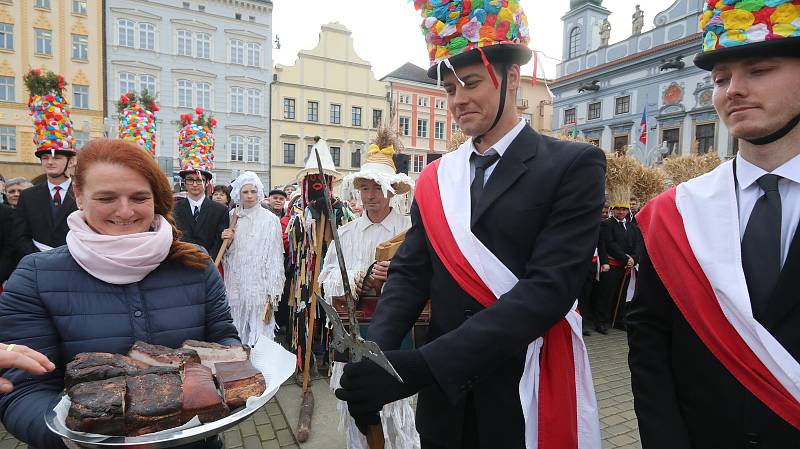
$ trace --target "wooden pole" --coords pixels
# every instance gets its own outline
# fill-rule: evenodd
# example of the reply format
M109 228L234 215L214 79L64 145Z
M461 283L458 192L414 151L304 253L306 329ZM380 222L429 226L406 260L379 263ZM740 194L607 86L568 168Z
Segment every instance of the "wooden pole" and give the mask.
M378 424L370 425L366 438L370 449L384 449L385 445L384 433L383 432L382 424Z
M622 295L626 280L631 272L626 269L625 273L623 277L620 285L618 297L615 305L614 312L612 316L612 320L611 327L613 328L616 322L616 318L620 304Z
M231 239L228 238L223 240L222 244L218 253L214 261L214 265L217 266L219 265L223 257L231 242ZM234 213L233 217L230 223L230 229L235 230L238 219L238 214ZM238 211L238 208L234 210Z

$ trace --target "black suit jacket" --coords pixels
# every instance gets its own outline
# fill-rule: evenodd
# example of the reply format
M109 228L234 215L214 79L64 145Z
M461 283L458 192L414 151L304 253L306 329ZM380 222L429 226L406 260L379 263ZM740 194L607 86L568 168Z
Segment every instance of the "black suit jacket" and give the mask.
M15 210L10 206L4 204L0 204L0 284L6 281L15 268L20 259L18 255L13 229L14 229L13 218Z
M800 447L800 432L775 414L739 383L708 349L689 325L670 297L645 251L638 274L637 292L632 301L627 318L631 379L643 448L649 449L732 448L795 449ZM776 289L770 302L771 307L764 326L796 360L800 360L800 296L797 290L797 280L800 276L800 232L796 232Z
M635 263L639 263L643 249L643 239L637 224L631 222L627 222L625 227L613 217L606 220L601 223L601 238L605 251L608 256L612 257L622 263L626 263L628 255L632 257Z
M487 182L472 219L472 231L520 280L515 287L487 309L461 289L433 250L415 202L411 210L412 225L391 264L389 276L369 329L369 336L384 349L396 349L430 298L431 304L429 342L420 349L437 382L419 392L416 426L423 438L453 448L469 445L489 449L524 447L524 421L518 391L528 345L562 319L573 304L586 274L586 264L596 247L601 208L604 200L605 159L602 151L593 146L562 141L540 135L526 126L506 150ZM460 441L464 435L479 435L479 441ZM466 207L470 198L463 198Z
M182 198L174 205L174 212L176 223L182 234L181 240L199 245L206 249L211 257L215 258L221 246L221 234L229 225L229 213L226 207L207 198L203 199L197 221L195 222L188 199Z
M67 216L77 210L72 183L63 198L62 205L53 214L53 204L47 181L40 184L24 190L20 196L14 216L16 243L18 252L21 257L39 251L33 244L33 240L55 248L66 244L66 236L69 230L67 223Z

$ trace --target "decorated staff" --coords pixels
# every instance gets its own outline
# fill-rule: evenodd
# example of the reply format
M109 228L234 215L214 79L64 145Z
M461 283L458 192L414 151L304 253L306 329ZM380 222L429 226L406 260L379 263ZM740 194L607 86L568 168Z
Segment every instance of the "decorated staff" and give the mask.
M77 209L73 191L70 170L77 155L69 106L63 95L66 84L63 76L40 69L32 69L23 78L30 95L28 103L34 126L34 136L35 154L39 159L47 181L24 191L18 201L14 221L15 238L18 254L22 256L40 251L45 251L64 245L69 228L67 224L67 217Z
M219 254L222 243L222 232L229 227L229 212L227 207L208 198L206 194L207 187L211 186L214 166L214 152L215 140L212 129L217 125L216 119L205 114L201 107L195 108L196 118L190 113L181 115L178 136L180 163L180 175L185 185L187 196L177 201L174 206L176 222L182 234L181 240L201 245L213 257Z
M681 183L651 201L637 216L643 233L646 251L641 264L639 286L629 317L629 359L635 406L643 448L739 447L792 448L800 443L800 298L797 279L800 275L800 208L800 0L708 0L700 20L703 44L694 60L696 67L712 72L714 108L739 146L738 155L707 173ZM675 184L690 175L676 176L666 160L664 164ZM717 163L710 155L709 166Z
M313 394L308 388L312 373L328 366L327 330L324 319L318 320L321 310L316 302L320 292L317 281L322 263L332 238L331 231L327 224L324 196L327 192L325 186L331 185L342 176L336 169L329 148L325 140L317 138L304 167L297 175L301 193L301 199L292 210L286 231L289 242L291 266L287 274L292 276L289 303L292 332L289 345L297 354L299 370L298 374L303 396L298 428L298 440L305 441L310 434L313 409ZM332 200L334 217L338 225L344 224L353 218L348 206L342 201ZM323 173L319 173L313 153L319 151Z
M125 93L116 104L119 117L119 129L118 134L119 138L133 142L139 145L149 154L155 158L156 152L156 118L155 114L159 109L153 97L145 89L138 95L134 92Z
M458 148L426 166L416 182L415 201L411 209L411 227L391 264L391 269L369 329L369 338L378 343L403 380L402 384L369 360L346 365L336 397L348 402L348 409L361 430L378 421L382 406L419 392L416 422L423 447L494 448L600 448L600 434L590 370L575 302L587 262L595 249L603 197L604 157L597 147L540 136L519 115L512 98L520 84L520 67L531 59L527 19L518 0L416 0L431 61L428 76L443 83L448 109L466 135L473 136ZM415 350L398 349L428 301L432 306L429 341Z

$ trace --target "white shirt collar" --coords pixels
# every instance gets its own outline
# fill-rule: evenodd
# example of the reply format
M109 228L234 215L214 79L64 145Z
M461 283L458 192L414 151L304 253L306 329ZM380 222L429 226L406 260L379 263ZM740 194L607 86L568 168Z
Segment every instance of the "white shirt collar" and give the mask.
M483 153L486 154L493 150L502 157L507 149L513 141L519 134L526 125L527 123L524 118L520 118L519 123L493 145ZM477 150L472 140L470 140L471 150L473 153L480 154Z
M358 231L361 232L374 225L381 226L390 231L396 228L398 223L401 223L403 217L399 213L393 206L388 215L381 222L377 223L371 221L366 211L362 215L357 226Z
M48 187L51 193L54 193L54 189L56 186L60 186L62 191L65 192L68 190L71 184L71 178L67 178L67 180L58 185L51 183L49 179L47 180Z
M745 190L751 186L763 175L770 173L744 159L739 152L736 157L736 178L741 189ZM796 183L800 183L800 155L798 155L783 164L771 172L784 178L792 181Z
M188 202L189 200L190 208L193 212L196 206L199 210L202 206L202 204L205 198L204 196L199 199L201 200L196 201L191 198L188 195L187 197Z

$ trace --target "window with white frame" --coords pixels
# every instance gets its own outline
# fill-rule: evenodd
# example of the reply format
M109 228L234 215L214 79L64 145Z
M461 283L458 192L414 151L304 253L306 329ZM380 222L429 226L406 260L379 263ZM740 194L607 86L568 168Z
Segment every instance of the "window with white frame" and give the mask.
M446 109L446 100L444 99L436 98L435 101L435 108L438 109Z
M417 122L417 137L419 137L423 138L427 137L428 127L428 120L426 119L418 119Z
M247 137L247 162L259 162L260 158L261 148L261 138L257 137Z
M72 59L81 60L88 60L88 36L84 35L73 34L71 35L72 41Z
M261 44L251 42L246 44L247 56L247 66L260 67L261 51Z
M418 106L423 107L428 107L429 103L429 97L425 96L419 96L418 99Z
M244 42L233 38L230 42L230 63L235 64L239 64L244 65Z
M10 50L14 50L14 35L13 31L14 29L13 24L4 23L0 23L0 49Z
M83 85L73 84L73 107L78 108L85 109L89 109L89 86Z
M52 55L52 31L44 29L35 29L35 50L36 54L43 55Z
M409 136L410 134L410 118L408 117L399 117L399 131L401 135L405 136Z
M339 167L341 163L341 147L335 146L331 146L330 149L331 154L335 167Z
M193 43L192 38L192 32L187 30L177 30L177 54L185 56L192 56L192 47Z
M587 115L587 120L593 120L601 118L601 110L602 102L596 102L588 104Z
M411 100L409 99L411 98L410 95L406 94L399 94L398 97L398 102L402 104L410 104Z
M123 95L129 92L135 92L136 90L135 76L133 73L125 72L119 72L119 96Z
M7 126L0 126L0 152L15 152L17 148L16 147L16 128Z
M362 117L362 108L360 107L352 107L351 121L351 125L354 127L361 127Z
M231 136L230 138L231 158L230 156L231 161L244 161L244 151L245 141L244 137L240 136Z
M72 13L82 15L87 15L87 0L72 0Z
M245 89L241 87L232 87L230 91L230 112L235 113L244 113Z
M79 150L83 148L89 140L89 131L74 131L73 136L74 134L74 149Z
M211 59L211 38L210 34L206 33L197 33L195 37L196 39L196 57L203 59Z
M283 98L283 115L284 119L294 120L296 117L296 100L293 98Z
M15 101L15 78L10 76L0 76L0 101L13 102Z
M253 115L260 115L261 96L261 92L259 89L251 88L246 90L247 102L247 113Z
M34 6L37 8L49 9L51 8L51 4L50 0L35 0Z
M331 104L330 107L330 123L335 124L340 124L341 122L341 105L337 104Z
M134 22L126 19L121 19L117 21L118 31L118 45L121 46L134 48Z
M564 124L575 124L576 122L576 108L569 108L564 110Z
M140 91L144 92L145 90L151 95L156 95L156 80L155 76L147 74L139 75L139 83Z
M178 107L192 107L192 97L193 83L188 80L177 80L177 89Z
M307 120L313 122L319 122L319 102L315 101L309 101L308 103L307 116Z
M150 23L138 23L139 35L139 49L151 50L155 50L155 26Z
M419 173L424 169L425 165L425 155L413 155L412 160L412 171L415 173Z
M451 133L455 134L458 130L459 129L458 126L457 122L453 121L452 123L451 121Z
M205 109L211 109L211 87L210 83L200 82L195 84L196 100L197 106L201 107Z
M437 139L444 139L445 137L445 123L441 121L437 121L435 122L434 133L434 138Z

